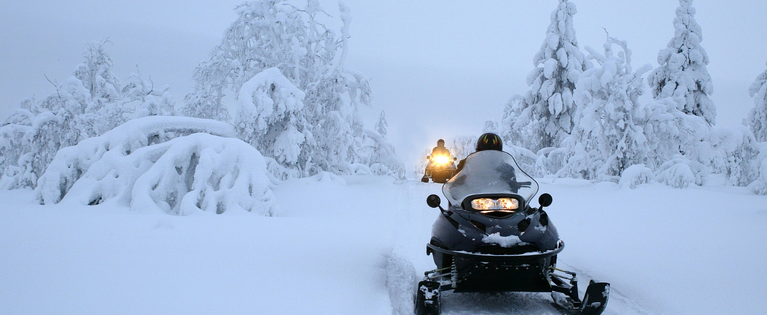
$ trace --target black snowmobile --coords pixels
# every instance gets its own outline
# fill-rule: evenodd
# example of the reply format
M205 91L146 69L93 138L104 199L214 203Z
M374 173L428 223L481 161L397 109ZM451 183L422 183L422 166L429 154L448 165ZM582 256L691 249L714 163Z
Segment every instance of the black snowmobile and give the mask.
M432 226L432 237L427 246L427 253L432 255L437 268L425 273L425 279L417 284L415 304L416 315L439 314L441 292L451 290L455 292L551 292L555 304L567 314L600 314L604 311L608 298L610 287L608 283L591 281L582 300L578 297L577 274L556 268L557 255L564 249L564 243L543 208L551 204L552 198L549 194L542 194L539 198L540 208L532 208L529 203L538 191L538 185L534 179L521 170L511 155L502 151L487 150L474 153L467 157L463 169L443 186L443 193L450 203L447 211L440 206L441 201L438 195L429 195L426 202L431 208L440 208L441 214Z
M423 175L421 181L427 183L430 179L436 183L445 183L456 173L456 167L454 163L457 159L457 158L444 155L437 155L431 156L426 156L429 161Z

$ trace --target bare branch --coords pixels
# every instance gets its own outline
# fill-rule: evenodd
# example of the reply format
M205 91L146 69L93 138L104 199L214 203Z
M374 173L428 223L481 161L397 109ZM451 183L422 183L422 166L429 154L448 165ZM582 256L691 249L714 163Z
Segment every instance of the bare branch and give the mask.
M59 91L59 86L55 82L48 78L46 74L44 74L44 76L48 82L52 84L56 89L57 94L59 98L59 99L63 99L62 98Z

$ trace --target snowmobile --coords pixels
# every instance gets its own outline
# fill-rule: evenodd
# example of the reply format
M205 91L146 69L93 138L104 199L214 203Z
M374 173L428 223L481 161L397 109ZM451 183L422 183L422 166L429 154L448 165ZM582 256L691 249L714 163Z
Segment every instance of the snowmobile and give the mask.
M602 313L606 306L610 289L609 283L591 281L582 300L579 296L576 273L556 268L557 256L564 248L565 243L560 239L556 228L543 209L551 204L552 196L544 192L538 199L540 207L532 207L529 202L538 192L538 184L534 179L522 171L512 156L504 151L487 150L473 153L466 158L463 169L443 185L442 191L449 203L448 209L442 208L440 197L433 194L427 197L427 205L441 211L432 228L432 237L426 248L427 255L432 255L437 268L425 273L425 278L417 284L415 300L415 313L419 315L436 315L440 313L440 293L451 290L455 292L550 292L555 306L567 314L593 315Z
M432 156L430 155L426 157L429 161L426 167L424 174L421 180L426 184L430 179L436 183L445 183L456 173L456 167L454 163L457 159L456 157L452 157L445 155L436 155Z

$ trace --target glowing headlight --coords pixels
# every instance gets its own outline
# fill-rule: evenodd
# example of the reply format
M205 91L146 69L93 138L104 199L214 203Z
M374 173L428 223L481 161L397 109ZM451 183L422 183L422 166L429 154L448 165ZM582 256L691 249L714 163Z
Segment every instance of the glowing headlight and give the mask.
M448 164L450 160L451 159L447 156L439 155L441 156L435 156L434 159L434 163L439 164Z
M519 200L512 198L501 198L497 199L485 198L478 198L471 201L472 209L479 210L484 213L485 212L501 211L504 212L512 212L519 208Z

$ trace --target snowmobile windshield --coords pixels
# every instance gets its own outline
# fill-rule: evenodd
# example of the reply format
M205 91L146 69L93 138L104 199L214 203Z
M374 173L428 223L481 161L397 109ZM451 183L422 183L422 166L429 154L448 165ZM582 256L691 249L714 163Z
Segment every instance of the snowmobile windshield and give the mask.
M528 201L535 196L538 190L538 184L534 179L521 170L512 156L504 151L487 150L473 153L466 158L462 170L448 181L443 187L443 193L452 206L460 207L465 198L475 195L490 195L497 194L501 195L516 194Z

